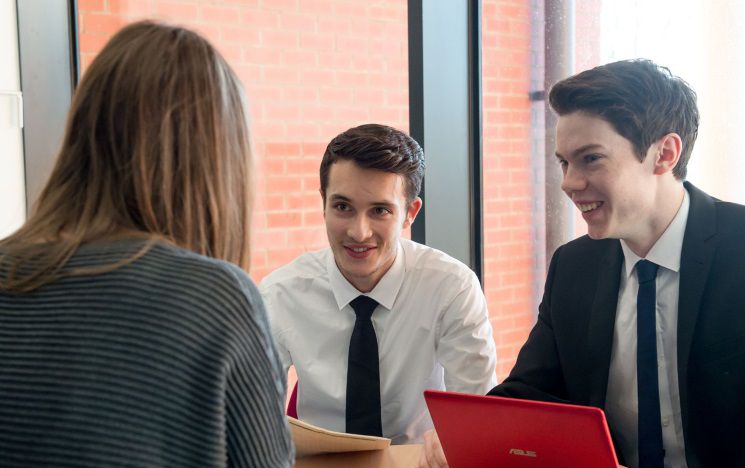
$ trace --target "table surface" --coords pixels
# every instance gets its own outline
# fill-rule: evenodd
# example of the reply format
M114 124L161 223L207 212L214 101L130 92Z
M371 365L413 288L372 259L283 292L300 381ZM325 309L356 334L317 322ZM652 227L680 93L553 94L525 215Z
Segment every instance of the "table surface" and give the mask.
M318 455L296 459L295 468L321 468L348 467L353 466L357 468L414 468L418 462L422 446L417 444L410 445L393 445L384 450L357 452L350 452Z

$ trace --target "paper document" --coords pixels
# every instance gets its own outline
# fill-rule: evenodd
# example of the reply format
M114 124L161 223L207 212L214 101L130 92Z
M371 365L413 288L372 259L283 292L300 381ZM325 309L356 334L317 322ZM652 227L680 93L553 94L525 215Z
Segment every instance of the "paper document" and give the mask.
M387 438L381 437L344 433L327 430L287 416L296 450L296 458L324 453L347 452L375 450L381 450L390 446L391 440Z

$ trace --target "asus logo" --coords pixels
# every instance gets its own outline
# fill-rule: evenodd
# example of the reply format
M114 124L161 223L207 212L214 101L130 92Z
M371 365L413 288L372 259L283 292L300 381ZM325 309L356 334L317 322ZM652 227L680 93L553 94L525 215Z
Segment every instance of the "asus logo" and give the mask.
M530 457L537 457L537 455L535 451L526 451L519 449L513 448L509 450L509 454L512 455L516 455Z

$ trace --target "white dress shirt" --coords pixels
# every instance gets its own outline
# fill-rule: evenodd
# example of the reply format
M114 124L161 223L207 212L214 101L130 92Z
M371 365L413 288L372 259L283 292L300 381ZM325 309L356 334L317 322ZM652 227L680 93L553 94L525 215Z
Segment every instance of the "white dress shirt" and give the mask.
M372 318L379 345L381 405L383 434L397 444L421 442L423 433L433 427L422 393L428 389L484 394L495 385L496 350L484 295L475 274L463 264L440 251L402 238L394 263L371 292L366 294L379 303ZM307 253L270 274L261 282L260 290L265 301L273 334L285 372L294 364L298 377L297 413L299 418L315 425L340 432L345 431L347 365L349 344L356 317L349 303L361 293L345 279L337 267L330 248L319 252Z
M647 254L646 259L659 265L656 281L656 324L659 392L663 443L665 451L664 467L669 468L686 468L678 379L677 333L680 267L681 252L690 203L688 194L685 190L684 199L673 221ZM636 352L637 347L636 304L639 283L634 269L639 257L621 240L625 260L622 269L605 408L610 427L629 467L638 467L638 402Z

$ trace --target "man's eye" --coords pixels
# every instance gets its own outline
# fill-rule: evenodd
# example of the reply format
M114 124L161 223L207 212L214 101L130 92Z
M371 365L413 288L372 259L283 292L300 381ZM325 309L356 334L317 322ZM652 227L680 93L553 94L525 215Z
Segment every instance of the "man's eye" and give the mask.
M343 203L338 203L334 205L334 209L335 209L338 211L347 211L349 210L349 206L347 204Z
M585 162L588 163L592 163L602 158L598 155L594 154L589 154L584 157Z
M563 168L567 167L568 163L568 161L564 159L557 159L557 163Z
M380 207L378 207L374 209L375 214L380 216L385 215L391 213L389 212L391 211L386 208Z

